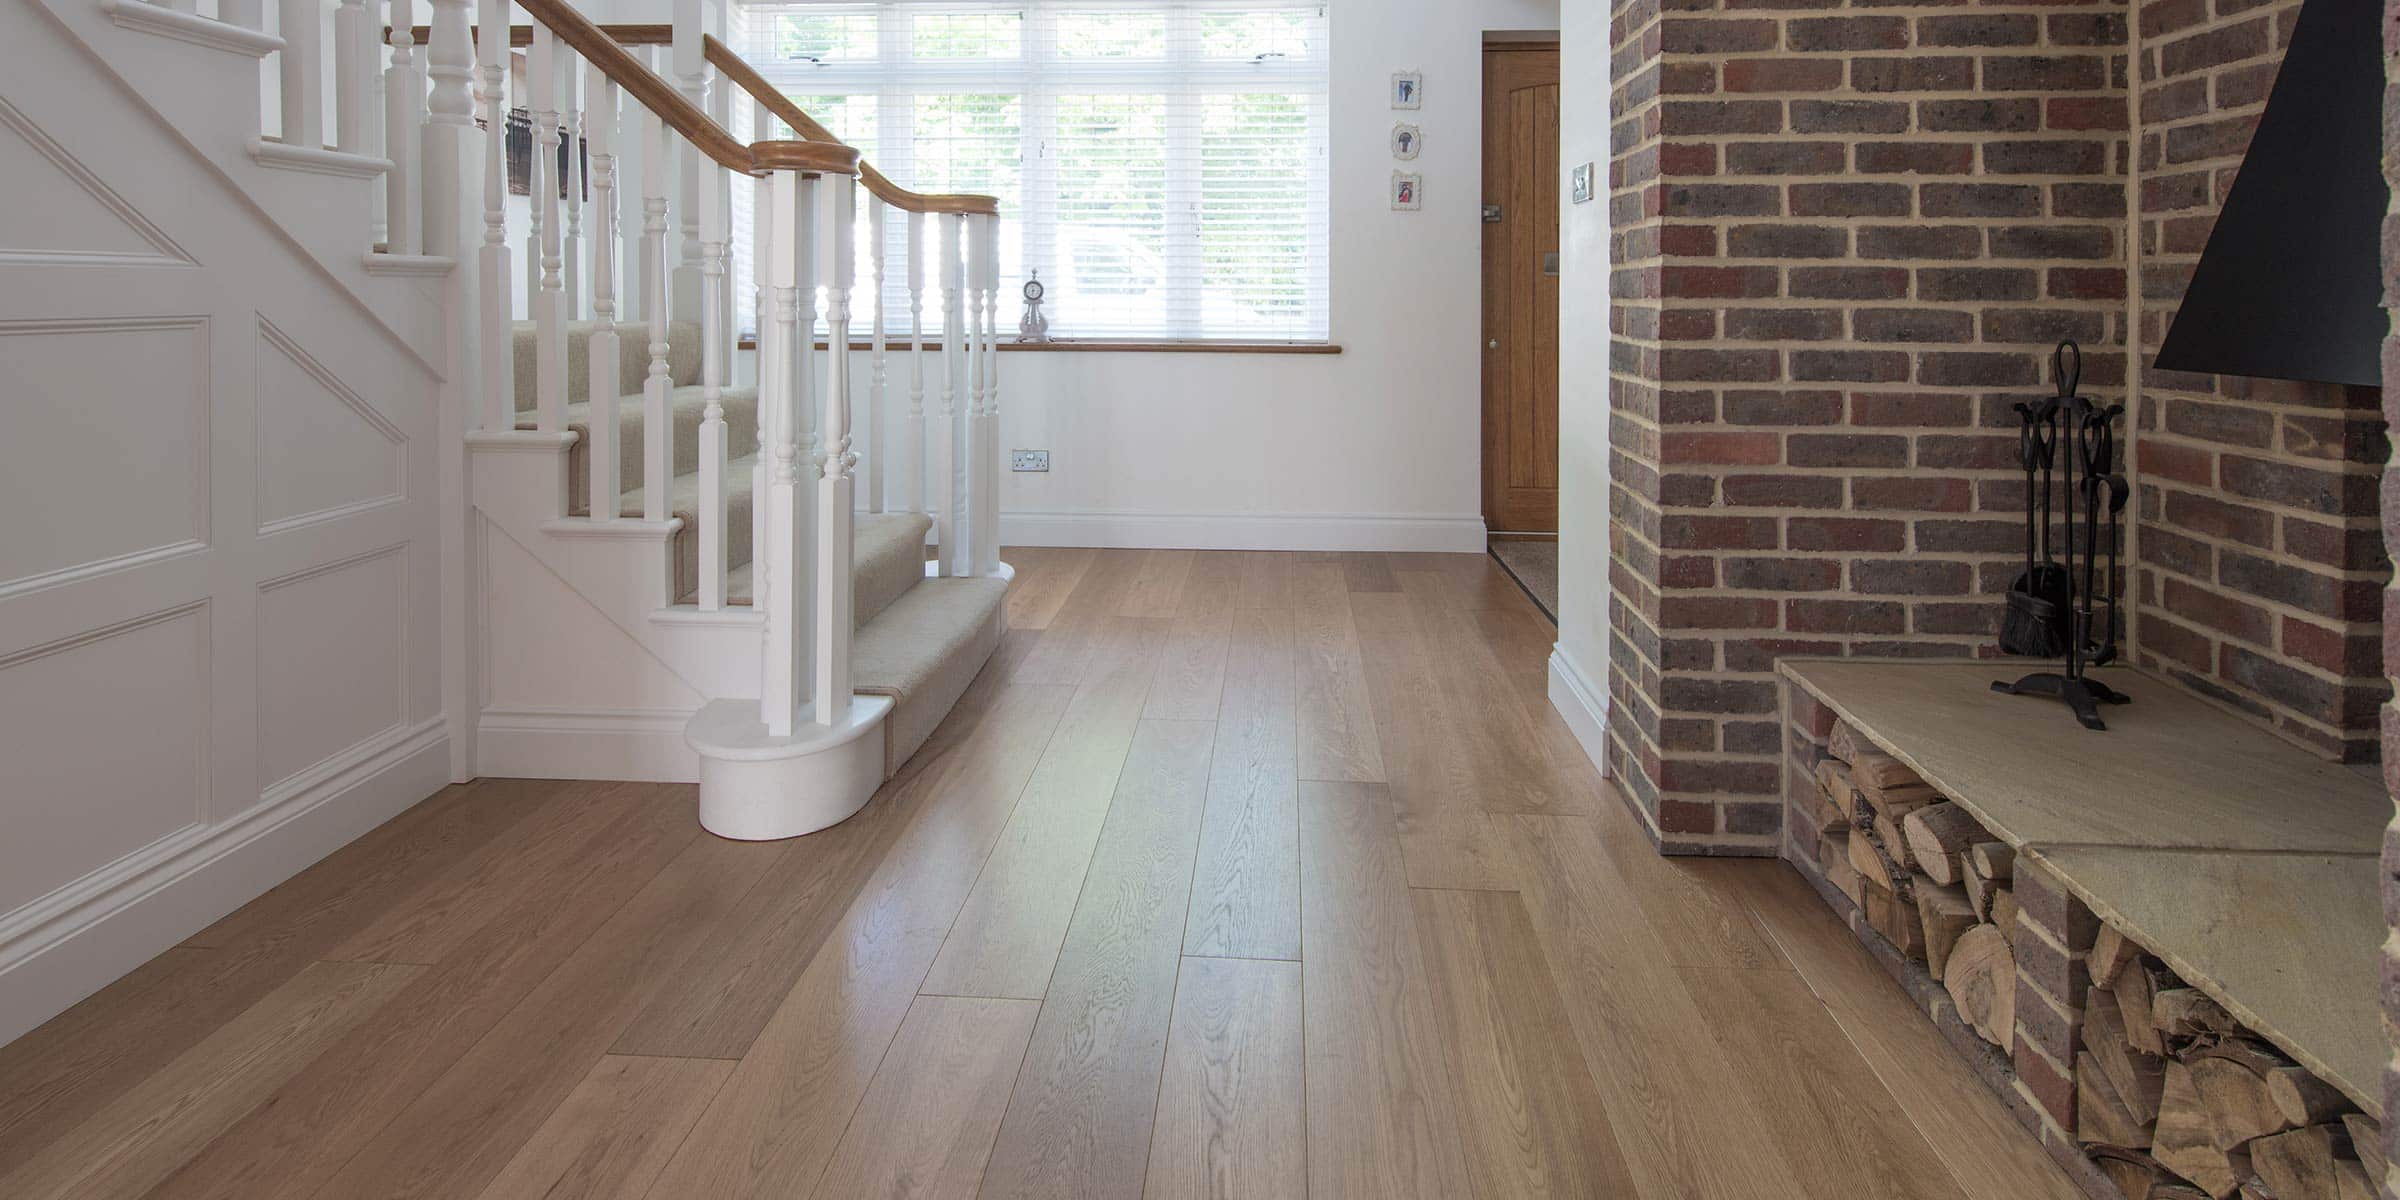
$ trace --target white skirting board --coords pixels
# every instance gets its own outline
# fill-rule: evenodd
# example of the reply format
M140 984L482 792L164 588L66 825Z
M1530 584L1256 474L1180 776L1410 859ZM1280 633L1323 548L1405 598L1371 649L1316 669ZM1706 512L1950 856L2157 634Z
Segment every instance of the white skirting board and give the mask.
M487 777L694 783L699 779L699 757L683 737L690 711L658 710L602 711L489 707L482 713L477 732L476 775Z
M1019 511L1003 511L1000 518L1002 545L1117 548L1484 553L1486 536L1481 516L1342 514L1192 513L1124 511Z
M1607 692L1584 674L1561 648L1555 647L1548 661L1547 694L1552 706L1564 719L1586 756L1604 777L1607 773L1606 740Z
M449 784L448 739L445 721L438 719L397 729L336 763L312 772L283 794L272 794L247 813L214 826L196 826L147 847L0 919L0 1044L7 1043Z

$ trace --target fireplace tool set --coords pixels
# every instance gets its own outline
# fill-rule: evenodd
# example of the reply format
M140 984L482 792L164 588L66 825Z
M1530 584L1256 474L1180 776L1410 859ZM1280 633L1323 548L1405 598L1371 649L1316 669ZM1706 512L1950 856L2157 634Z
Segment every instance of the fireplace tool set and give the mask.
M2080 375L2080 347L2068 340L2053 353L2058 396L2014 405L2020 419L2020 463L2026 478L2026 558L2024 572L2011 584L1999 634L2002 651L2014 655L2063 658L2062 670L2027 675L2013 682L1994 681L1992 689L2003 694L2049 696L2066 704L2085 728L2104 731L2099 705L2129 703L2131 698L2086 675L2087 668L2109 664L2117 656L2119 631L2118 528L2130 489L2124 476L2115 472L2115 425L2123 405L2098 405L2076 393ZM2054 471L2063 427L2065 468L2063 554L2053 559Z

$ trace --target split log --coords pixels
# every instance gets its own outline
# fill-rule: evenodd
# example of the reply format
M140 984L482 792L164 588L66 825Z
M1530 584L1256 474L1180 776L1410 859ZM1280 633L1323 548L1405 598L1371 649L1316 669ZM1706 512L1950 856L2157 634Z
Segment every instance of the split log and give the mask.
M2101 988L2088 991L2083 1026L2083 1041L2119 1097L2141 1122L2148 1123L2157 1120L2166 1061L2163 1057L2134 1051L2126 1042L2115 994Z
M1849 770L1845 762L1832 758L1819 760L1813 771L1813 777L1819 788L1830 795L1842 798L1850 788Z
M1956 941L1947 960L1943 983L1962 1020L1986 1040L2007 1050L2013 1046L2016 969L2009 940L1995 925L1980 924L1962 934Z
M2019 906L2011 890L2002 889L1994 892L1991 899L1990 921L2000 928L2003 934L2013 939L2019 910Z
M2095 1057L2088 1050L2078 1054L2075 1066L2077 1139L2085 1144L2137 1149L2150 1146L2154 1122L2141 1120L2118 1095Z
M1845 721L1836 720L1829 737L1827 753L1847 764L1856 757L1863 746L1854 729Z
M2103 923L2087 956L2087 972L2092 983L2097 987L2106 988L2112 986L2119 972L2125 964L2140 953L2139 947L2124 937L2115 927Z
M2166 1050L2164 1039L2155 1024L2153 998L2157 990L2172 986L2170 973L2152 965L2145 959L2128 965L2119 972L2113 989L2118 1001L2129 1045L2145 1053L2164 1054Z
M2362 1163L2352 1159L2337 1159L2334 1163L2339 1200L2378 1200L2378 1195Z
M2194 1055L2188 1063L2193 1081L2209 1117L2218 1149L2230 1150L2252 1140L2292 1128L2294 1123L2286 1121L2269 1095L2265 1071L2281 1062L2271 1056L2225 1052L2228 1047L2240 1047L2238 1041Z
M2267 1071L2268 1094L2279 1114L2294 1126L2308 1126L2339 1119L2352 1107L2346 1096L2300 1066L2278 1066Z
M1895 890L1895 868L1869 831L1854 830L1847 841L1850 864L1868 884L1890 891Z
M1948 958L1957 939L1978 922L1963 888L1953 884L1944 886L1921 874L1913 880L1913 891L1925 945L1925 958L1929 972L1937 980L1942 979Z
M2335 1163L2348 1138L2339 1125L2311 1126L2260 1138L2248 1147L2255 1173L2276 1200L2341 1200Z
M1926 956L1925 940L1914 902L1904 889L1900 893L1870 886L1866 890L1865 907L1869 925L1909 959L1922 961Z
M2382 1180L2387 1172L2383 1138L2380 1126L2374 1119L2362 1113L2346 1113L2340 1119L2350 1137L2354 1152L2370 1180Z
M2155 1161L2142 1151L2102 1146L2090 1147L2089 1154L2100 1171L2127 1200L2143 1200L2153 1194L2152 1189L2164 1179L2164 1172Z
M1980 919L1988 921L1991 916L1993 897L2005 888L1970 869L1964 873L1961 884L1968 896L1970 904Z
M1978 843L1968 851L1969 861L1973 863L1975 870L1987 879L2004 883L2013 877L2013 864L2015 850L2003 842L1993 841Z
M2221 1006L2197 989L2185 987L2161 990L2153 996L2153 1024L2167 1037L2189 1037L2207 1033L2233 1034L2242 1028Z
M1871 750L1861 749L1850 761L1851 778L1855 784L1863 788L1891 789L1925 785L1914 770L1896 758Z
M2204 1200L2209 1194L2203 1190L2183 1183L2163 1181L2153 1185L2146 1200Z
M1931 805L1908 814L1901 820L1904 839L1921 871L1934 882L1945 885L1958 883L1962 872L1960 857L1973 843L1984 838L1984 831L1968 810L1958 804L1945 802Z
M1898 789L1881 789L1854 780L1852 786L1863 803L1875 812L1880 820L1888 822L1896 832L1900 823L1909 813L1947 800L1937 791L1922 784Z
M1805 805L1820 834L1845 833L1852 827L1848 811L1831 794L1820 788L1807 788Z
M2246 1152L2217 1147L2210 1117L2198 1091L2190 1067L2177 1059L2167 1062L2161 1106L2154 1133L2152 1155L2169 1170L2184 1178L2217 1200L2227 1200L2252 1173Z
M1828 881L1855 905L1863 906L1864 881L1850 860L1848 845L1852 839L1863 839L1864 834L1856 832L1839 834L1829 834L1822 837L1820 845L1820 866Z

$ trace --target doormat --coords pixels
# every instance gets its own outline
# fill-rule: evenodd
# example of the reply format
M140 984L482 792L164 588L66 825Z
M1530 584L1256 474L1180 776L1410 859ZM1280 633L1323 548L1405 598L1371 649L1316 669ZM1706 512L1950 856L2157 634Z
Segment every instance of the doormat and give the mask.
M1489 552L1537 605L1555 627L1557 621L1558 585L1558 546L1554 540L1495 540L1488 543Z

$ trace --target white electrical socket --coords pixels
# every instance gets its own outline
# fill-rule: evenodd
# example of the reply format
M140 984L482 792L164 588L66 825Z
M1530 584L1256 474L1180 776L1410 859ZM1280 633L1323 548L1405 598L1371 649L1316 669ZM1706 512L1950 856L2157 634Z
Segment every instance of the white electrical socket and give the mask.
M1046 450L1011 450L1011 467L1013 472L1047 472L1050 468L1050 453Z

